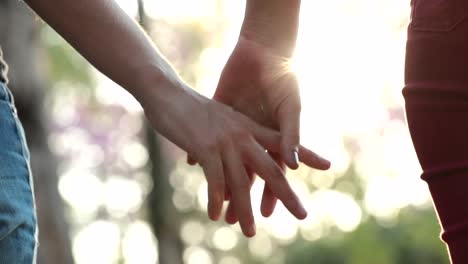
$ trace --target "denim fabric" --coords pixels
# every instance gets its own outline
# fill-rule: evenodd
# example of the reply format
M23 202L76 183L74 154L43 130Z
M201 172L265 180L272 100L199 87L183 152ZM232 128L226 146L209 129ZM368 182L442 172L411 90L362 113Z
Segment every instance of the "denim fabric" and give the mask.
M26 143L24 131L16 113L12 95L5 84L0 82L0 264L28 264L35 263L37 243L37 226L35 206L35 200L33 192L33 184L29 162L29 152Z

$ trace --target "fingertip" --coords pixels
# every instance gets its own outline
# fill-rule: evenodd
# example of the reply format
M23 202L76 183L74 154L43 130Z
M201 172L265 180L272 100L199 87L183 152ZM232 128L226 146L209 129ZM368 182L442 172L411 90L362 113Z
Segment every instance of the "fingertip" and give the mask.
M220 216L219 214L209 213L208 215L210 219L210 220L214 221L218 221L220 217Z
M218 221L220 219L221 215L222 207L221 207L218 205L214 205L209 203L208 208L208 214L209 218L213 221Z
M272 211L268 205L267 205L265 201L262 201L260 209L262 216L266 218L270 217L273 211L273 209Z
M297 213L296 217L301 220L305 219L307 217L308 213L300 201L298 201L299 205L298 209L298 213Z
M285 150L287 151L283 151L283 156L282 154L285 163L290 169L295 170L299 168L299 159L298 152L295 150Z
M320 170L326 170L330 169L331 165L331 162L328 160L323 158L318 155L316 155L317 165L315 167Z
M277 199L269 187L265 184L263 195L261 203L260 209L262 216L266 218L270 217L273 213L277 202Z
M273 212L274 211L268 208L266 208L262 206L261 209L261 213L263 217L267 218L271 216Z
M253 224L249 226L245 232L244 230L244 234L245 236L250 238L256 235L256 226L257 225Z
M300 162L298 153L298 149L296 146L292 152L292 157L294 165L295 168L293 169L297 169L299 166L299 162Z
M189 155L187 157L187 163L190 165L196 165L197 163L197 161Z
M299 150L300 159L304 164L310 167L321 170L326 170L330 169L331 165L331 162L305 147L304 146L300 146L300 152Z
M238 222L238 218L237 215L234 210L233 202L231 201L228 206L227 210L226 211L225 218L225 222L231 225L236 224Z
M299 168L299 164L295 162L295 161L292 157L291 159L291 154L289 153L286 155L284 155L284 162L288 167L289 168L293 170L297 170Z
M210 219L214 221L218 221L220 219L222 212L224 201L224 190L221 188L214 191L209 189L211 188L209 187L208 213Z
M304 214L303 214L299 217L298 218L299 220L303 220L307 218L308 214L306 211Z
M225 218L225 222L231 225L233 225L237 223L238 221L237 217L236 217L232 215L226 214Z

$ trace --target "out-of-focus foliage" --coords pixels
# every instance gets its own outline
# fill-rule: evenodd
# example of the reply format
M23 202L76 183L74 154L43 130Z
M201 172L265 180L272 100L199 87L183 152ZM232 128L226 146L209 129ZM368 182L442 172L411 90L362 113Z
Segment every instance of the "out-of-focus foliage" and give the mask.
M209 32L198 23L170 24L162 20L156 20L152 22L150 34L159 48L163 53L167 57L184 80L192 84L194 84L197 79L197 70L200 53L208 46L210 41L212 41L212 36L209 35Z
M370 264L374 263L391 264L397 263L401 264L410 263L418 264L431 263L437 264L448 263L448 257L442 243L437 237L432 235L439 227L434 214L431 210L423 210L415 208L406 208L400 214L396 223L390 226L386 226L378 223L375 218L370 218L361 224L360 227L353 232L348 234L341 234L338 232L331 232L328 238L312 242L301 240L297 240L287 251L286 263L305 264L311 263L332 264Z
M89 66L87 61L60 37L54 30L47 26L43 26L41 29L41 34L46 53L46 64L48 73L53 83L62 82L71 83L75 85L79 85L81 89L90 89L96 85L91 69ZM73 87L73 85L63 86L66 87ZM52 88L57 87L54 85L49 86Z
M284 229L297 225L298 220L279 222L273 219L263 219L257 215L256 220L261 223L256 237L249 239L245 239L237 226L226 227L224 222L215 223L206 220L206 211L205 184L200 170L188 167L184 165L179 165L177 170L171 174L171 183L175 190L173 201L182 214L183 221L181 235L188 247L187 263L197 263L196 260L207 259L212 259L213 263L217 263L216 259L230 263L241 263L258 264L262 263L325 264L371 264L375 263L392 264L444 264L449 263L445 247L437 235L439 228L436 215L430 207L416 207L410 206L400 210L395 218L389 219L381 219L366 214L357 228L351 232L345 232L334 226L323 223L315 230L310 230L306 227L301 227L298 233L290 238L282 237L269 228L269 222L274 222ZM357 185L362 185L350 169L343 178L354 179ZM287 212L281 211L275 214L283 214ZM310 212L310 217L314 217L314 212ZM237 260L231 262L233 257ZM254 210L259 207L253 206Z

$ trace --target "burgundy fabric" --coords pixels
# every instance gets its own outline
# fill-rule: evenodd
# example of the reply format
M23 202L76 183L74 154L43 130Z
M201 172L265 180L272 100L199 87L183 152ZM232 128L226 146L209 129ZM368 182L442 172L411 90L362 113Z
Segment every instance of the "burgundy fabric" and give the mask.
M468 0L412 0L412 20L408 29L404 95L405 99L407 118L414 146L423 170L422 177L428 184L439 219L442 226L442 240L447 243L453 264L468 264L468 258L468 18Z

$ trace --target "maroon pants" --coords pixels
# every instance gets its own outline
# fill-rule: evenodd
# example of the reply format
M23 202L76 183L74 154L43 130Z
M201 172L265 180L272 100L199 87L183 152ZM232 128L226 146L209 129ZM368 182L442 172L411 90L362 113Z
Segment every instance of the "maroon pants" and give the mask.
M413 141L423 172L422 179L428 183L436 210L443 229L442 239L447 243L453 264L468 264L468 18L468 0L412 0L412 20L408 30L404 96L406 104L407 119Z

